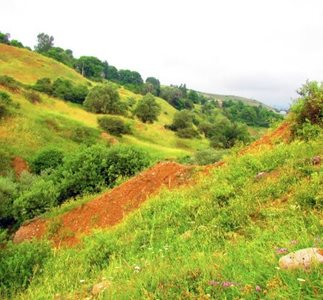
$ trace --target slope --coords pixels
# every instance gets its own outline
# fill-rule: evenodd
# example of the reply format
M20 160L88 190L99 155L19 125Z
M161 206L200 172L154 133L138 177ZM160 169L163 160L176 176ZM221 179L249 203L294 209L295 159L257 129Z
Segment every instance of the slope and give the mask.
M0 86L0 91L5 91L11 96L15 103L19 103L20 108L15 110L12 116L1 121L0 128L1 146L13 156L19 155L28 160L36 151L46 146L50 147L58 145L66 152L70 152L78 148L82 143L107 142L99 137L100 133L97 122L98 115L86 112L81 106L50 97L44 94L39 94L42 102L33 104L26 100L25 93L29 91L22 87L17 91L9 90L4 86ZM150 152L155 159L172 159L189 154L197 149L208 147L208 143L205 139L197 140L180 139L172 131L164 129L164 125L171 123L176 110L163 99L156 98L161 107L161 114L158 121L153 124L145 124L135 119L125 119L133 127L133 134L119 138L119 142L127 144L134 144ZM45 77L53 79L60 77L71 80L75 83L92 85L96 84L89 81L73 70L56 61L31 51L0 44L0 75L10 76L24 84L34 84L36 80ZM133 93L120 86L119 91L122 101L127 101L130 97L138 101L142 96ZM80 130L84 132L90 132L89 138L85 137L84 140L79 140L77 134Z
M47 252L49 257L41 264L42 271L35 275L26 291L20 290L19 299L40 299L51 296L63 298L80 298L91 297L91 291L100 282L100 299L216 299L220 298L269 299L317 299L322 294L321 269L318 265L310 271L300 270L293 272L282 270L277 267L279 257L287 251L313 246L323 247L321 238L322 228L322 165L312 163L313 156L323 156L322 136L309 142L295 141L289 144L280 142L279 138L268 147L260 147L248 154L228 156L222 168L216 168L196 184L173 191L165 191L152 198L112 230L100 230L89 236L76 248ZM38 249L47 249L43 242L37 242ZM28 246L22 242L21 249ZM260 172L264 172L263 176L256 176Z

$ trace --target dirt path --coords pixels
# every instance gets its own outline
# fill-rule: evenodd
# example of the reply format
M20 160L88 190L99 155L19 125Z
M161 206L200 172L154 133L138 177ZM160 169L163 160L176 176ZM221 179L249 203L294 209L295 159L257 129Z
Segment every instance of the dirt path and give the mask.
M48 228L56 231L51 233L51 238L54 242L56 246L65 245L73 245L77 243L81 235L88 234L93 228L103 228L110 227L118 223L130 212L137 208L150 196L157 193L164 186L168 188L174 188L183 185L188 182L192 174L193 167L185 166L172 162L162 162L149 169L99 197L87 203L60 216L59 222L51 225L49 220L37 219L22 226L16 233L14 237L14 242L19 242L36 238L40 238L47 234Z

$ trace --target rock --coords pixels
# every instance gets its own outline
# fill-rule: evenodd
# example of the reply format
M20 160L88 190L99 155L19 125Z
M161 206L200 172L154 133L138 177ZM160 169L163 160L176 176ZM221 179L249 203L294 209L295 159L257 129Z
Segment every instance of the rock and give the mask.
M265 177L265 175L266 177L268 173L266 172L259 172L255 177L256 180L259 180Z
M320 165L321 161L321 160L320 156L316 156L312 158L312 164L315 165Z
M103 281L94 285L93 284L92 290L91 292L93 296L99 295L101 293L105 290L110 286L111 286L111 282L106 280L104 281Z
M292 252L280 258L279 263L280 268L292 270L293 269L307 269L313 266L318 264L323 263L323 249L315 248L305 248L307 249L303 249L293 252Z

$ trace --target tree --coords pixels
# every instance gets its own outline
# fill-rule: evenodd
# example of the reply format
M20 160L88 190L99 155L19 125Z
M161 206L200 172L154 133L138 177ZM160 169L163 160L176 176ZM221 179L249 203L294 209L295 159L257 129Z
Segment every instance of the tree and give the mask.
M140 100L139 101L135 110L135 114L142 122L147 123L145 122L152 123L159 118L158 117L161 111L161 107L160 106L156 101L153 95L149 93L148 93Z
M141 85L143 84L143 80L141 76L138 72L134 71L126 70L119 70L119 81L123 84L128 84Z
M147 93L148 92L149 92L156 96L159 96L160 94L160 82L157 78L153 77L148 77L146 80Z
M102 78L104 75L104 70L106 66L97 58L92 56L82 56L75 62L75 67L79 73L88 78Z
M41 33L37 35L37 38L38 42L36 46L35 45L35 50L38 52L46 52L52 48L54 44L54 37L52 36L50 36L44 33Z
M193 103L198 104L199 102L199 96L197 92L193 90L190 90L188 93L187 98L193 101Z
M193 125L193 113L190 112L186 110L181 110L183 111L176 112L174 116L172 124L170 126L171 129L177 131L181 129L187 128L191 128Z
M10 44L10 34L8 33L4 33L0 32L0 43L6 44Z
M118 92L116 88L111 85L105 84L107 85L97 86L92 89L87 96L83 104L88 111L96 113L119 114L126 114L126 105L120 101L120 97Z

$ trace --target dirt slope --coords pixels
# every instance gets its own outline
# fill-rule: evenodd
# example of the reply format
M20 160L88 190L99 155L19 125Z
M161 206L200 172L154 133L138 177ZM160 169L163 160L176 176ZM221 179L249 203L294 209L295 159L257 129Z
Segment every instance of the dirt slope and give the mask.
M14 242L19 242L36 238L40 238L47 234L50 227L50 235L56 246L65 245L72 245L78 242L81 235L88 234L93 228L103 228L110 227L120 222L125 215L137 208L150 196L157 193L163 186L170 188L174 188L187 183L192 174L193 167L185 166L172 162L162 162L117 187L101 196L87 203L60 216L59 222L55 221L56 232L52 232L53 228L49 220L40 219L32 220L22 226L16 233L14 237Z

